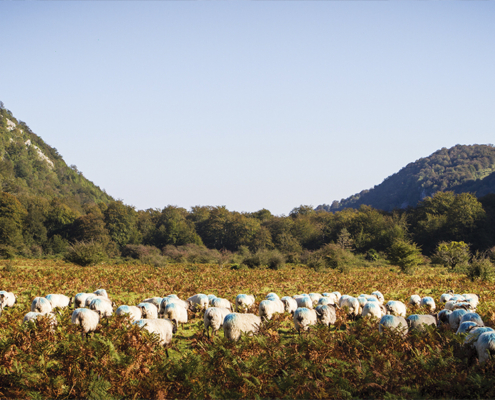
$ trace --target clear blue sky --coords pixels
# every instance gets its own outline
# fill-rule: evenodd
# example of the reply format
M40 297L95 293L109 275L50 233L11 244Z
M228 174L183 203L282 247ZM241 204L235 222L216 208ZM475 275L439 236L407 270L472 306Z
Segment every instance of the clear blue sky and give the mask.
M4 2L0 3L0 31L2 58L0 65L0 100L21 120L58 151L69 165L75 164L82 173L114 197L140 209L177 205L187 209L196 205L226 205L229 210L255 211L265 207L275 214L288 214L295 206L327 204L378 184L408 163L455 144L495 143L495 2L154 2Z

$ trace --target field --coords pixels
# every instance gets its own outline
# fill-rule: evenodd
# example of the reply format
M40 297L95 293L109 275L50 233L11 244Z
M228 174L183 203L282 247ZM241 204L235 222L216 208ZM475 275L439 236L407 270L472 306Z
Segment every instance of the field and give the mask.
M73 294L105 288L116 303L134 305L146 298L174 293L183 299L197 293L213 294L233 301L238 293L256 294L258 304L271 290L281 296L302 293L335 291L355 295L380 290L387 300L394 299L406 302L411 294L430 295L437 301L441 294L450 289L457 293L479 293L481 301L477 311L488 326L495 327L495 284L478 281L473 283L463 276L435 268L422 268L414 275L402 275L392 268L354 268L347 275L334 271L318 272L302 267L288 266L281 270L238 270L212 265L173 265L163 268L130 265L107 265L83 268L61 262L32 260L17 260L14 267L0 269L0 289L17 293L18 305L5 310L0 319L0 397L8 398L279 398L495 398L495 361L480 366L472 351L462 346L462 339L445 327L403 337L393 332L379 334L376 322L349 319L339 311L337 323L329 328L318 326L299 336L295 331L290 314L280 315L263 325L258 335L246 337L235 343L227 341L221 333L212 340L203 334L201 314L190 314L191 322L177 331L167 357L165 350L156 344L157 339L133 326L124 318L113 317L99 325L98 331L86 341L82 340L78 327L70 324L71 310L65 310L58 317L58 326L53 330L46 319L27 325L21 323L34 297L55 293ZM426 313L420 309L407 313Z

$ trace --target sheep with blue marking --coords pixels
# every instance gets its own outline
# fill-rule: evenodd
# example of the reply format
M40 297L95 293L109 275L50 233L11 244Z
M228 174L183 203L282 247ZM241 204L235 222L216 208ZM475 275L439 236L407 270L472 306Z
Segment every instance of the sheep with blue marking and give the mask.
M182 300L177 297L165 296L162 300L158 308L158 313L162 315L165 311L165 307L169 304L173 304L171 303L177 304L185 308L186 310L191 309L191 303L188 301Z
M1 290L3 291L0 291L0 317L5 307L13 307L16 302L16 297L13 292L9 292L5 291Z
M318 302L317 305L335 305L336 303L333 297L321 297Z
M143 302L137 305L141 310L142 315L142 319L157 319L158 317L158 310L157 308L154 304ZM162 309L165 310L165 307Z
M210 306L213 307L225 308L231 310L232 313L232 306L230 301L226 299L217 297L210 302Z
M411 295L410 299L409 300L409 304L413 307L419 307L421 303L421 297L418 295Z
M449 317L452 312L451 310L444 309L437 313L438 326L439 325L444 324L448 324L449 322Z
M318 303L319 299L323 296L319 293L309 293L309 296L312 302L313 307L315 307Z
M441 303L445 303L449 301L453 296L453 291L449 291L447 292L442 294L440 298L440 301Z
M109 298L109 297L106 290L104 289L98 289L93 292L96 296L99 296Z
M281 300L284 304L284 308L285 312L287 312L293 314L298 307L297 302L296 300L289 296L283 296Z
M305 308L312 309L313 307L313 303L309 295L303 295L295 297L296 303L297 301L298 308Z
M117 309L115 313L118 316L123 316L128 315L129 319L130 319L132 323L142 318L142 313L140 308L136 306L120 305Z
M85 308L77 308L72 312L71 320L72 324L80 325L82 329L82 335L83 341L90 333L95 331L98 325L100 319L100 315L96 312L92 310Z
M276 293L272 292L271 292L266 295L265 299L270 300L272 300L276 299L280 300L280 298Z
M421 301L420 306L425 308L431 313L435 311L436 307L434 299L431 297L428 296L421 299Z
M332 325L335 324L336 320L336 310L334 305L318 305L315 309L315 310L317 317L317 321L322 324L326 326Z
M223 323L224 335L227 339L235 341L240 338L242 333L252 334L258 332L259 328L261 324L261 318L255 314L243 313L231 313L224 317Z
M377 290L372 292L371 295L376 297L380 304L383 304L384 302L384 298L383 294L379 291Z
M178 327L179 322L183 327L183 324L188 322L188 314L186 309L180 305L176 303L169 303L165 308L163 314L161 314L161 317L174 321Z
M361 307L359 302L357 298L350 296L344 295L346 296L342 296L340 300L340 305L339 303L341 309L347 308L347 314L354 318L360 315L361 315Z
M57 321L56 316L52 313L45 313L33 312L31 311L26 314L23 319L23 324L27 323L31 321L35 322L39 317L45 317L49 318L51 327L52 326L56 326L57 325Z
M449 316L449 324L452 330L457 331L458 327L459 329L460 322L462 318L468 312L464 309L457 309L452 312Z
M295 328L299 334L301 330L305 331L309 330L309 326L316 325L317 321L317 314L315 310L304 307L298 309L294 312L293 319Z
M173 336L177 331L177 327L172 320L165 319L141 319L133 323L140 328L146 330L150 333L158 335L159 339L159 345L165 346L171 343ZM167 347L166 352L169 357L168 348Z
M463 321L465 322L461 322L458 329L455 335L464 334L471 332L474 328L479 327L475 322L471 321Z
M52 306L53 309L57 307L62 308L69 307L71 300L69 297L62 294L48 294L48 295L44 297L49 301Z
M480 315L476 313L472 312L467 312L467 313L463 315L459 323L461 324L464 322L470 321L475 323L479 326L484 326L484 323Z
M94 298L93 299L89 305L89 309L99 313L100 317L109 318L113 313L113 306L112 302L108 298L100 296L98 296Z
M470 330L464 341L464 345L473 347L477 341L481 334L485 333L486 332L495 332L493 328L484 326L486 327L475 327Z
M382 333L385 329L389 329L396 330L400 332L405 336L408 332L408 325L405 317L388 314L383 316L380 320L379 325L379 332Z
M31 311L34 312L38 312L44 314L46 314L52 311L52 306L50 302L46 298L42 297L36 297L32 302L31 307Z
M148 298L142 301L142 302L154 304L157 308L158 309L160 309L161 303L163 300L163 298L161 297L156 297L158 296L154 297Z
M255 303L255 299L254 295L240 294L236 296L235 304L237 313L238 312L247 312Z
M481 365L482 364L495 355L495 332L490 332L485 332L480 335L475 344L475 347L478 355L478 359Z
M330 293L326 292L321 294L323 298L331 299L333 302L333 304L338 304L340 297L341 297L339 292L334 292ZM336 294L338 293L338 295Z
M392 301L387 302L385 306L387 310L387 313L391 315L403 317L405 318L406 316L407 309L404 303L403 303L399 301L395 301L391 300Z
M75 308L79 308L86 307L86 299L90 296L95 296L94 293L88 293L80 292L82 293L78 293L74 296L73 303Z
M378 301L374 302L370 301L372 302L367 302L364 306L362 310L361 315L363 318L375 318L379 320L383 317L382 316L386 314L386 310L383 307Z
M479 297L477 294L471 293L465 293L467 294L463 294L463 296L465 299L465 301L470 303L473 307L473 309L476 309L479 303Z
M200 293L190 297L186 300L192 305L190 307L192 311L201 310L205 310L208 308L209 304L208 296Z
M407 322L410 329L413 330L421 331L425 331L425 326L432 326L437 327L437 318L433 315L423 315L413 314L415 315L411 315L407 318Z
M210 338L209 331L210 326L212 330L212 338L216 332L223 326L224 320L227 315L231 313L231 310L225 308L215 307L210 307L205 311L204 318L204 325L208 338Z
M278 299L272 300L264 300L260 302L259 307L259 316L263 319L270 320L275 313L279 313L281 314L285 312L284 303Z

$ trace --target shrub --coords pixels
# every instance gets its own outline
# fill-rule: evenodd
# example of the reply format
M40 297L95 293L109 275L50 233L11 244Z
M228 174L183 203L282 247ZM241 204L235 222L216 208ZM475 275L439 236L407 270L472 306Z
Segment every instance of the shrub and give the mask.
M285 263L285 257L277 250L269 250L263 249L255 252L255 253L247 255L242 261L241 265L242 264L250 268L259 268L263 266L267 266L272 269L280 269Z
M484 281L492 281L495 277L495 266L490 259L484 256L476 255L478 256L474 257L470 265L466 269L467 275L471 281L475 281L477 279Z
M442 242L438 244L436 251L432 258L432 263L442 265L452 270L465 270L468 266L471 256L469 252L469 247L466 243L462 241L459 242L453 241L449 242Z
M389 250L389 259L392 263L400 268L402 272L408 274L412 274L419 264L421 264L423 261L420 250L415 244L405 240L401 239L396 239L393 243Z
M281 269L285 264L286 260L283 254L282 255L279 251L273 250L274 251L270 251L270 253L268 256L268 261L267 263L269 268L275 270Z
M136 245L128 244L122 248L121 252L123 257L128 257L140 260L144 258L160 254L160 250L154 246L140 245Z
M187 245L180 246L168 245L163 248L162 254L166 257L178 263L184 263L215 264L223 264L233 255L229 252L221 252L215 249L209 249L205 246L194 244L185 244Z
M17 271L17 268L15 264L12 259L9 259L6 263L4 269L5 273L6 272L12 273Z
M14 258L16 254L16 250L14 247L7 245L0 245L0 257L6 259L12 259Z
M81 266L85 266L94 265L100 262L106 258L105 247L102 243L95 241L91 241L87 242L81 241L83 242L77 242L71 245L70 246L67 253L64 258L67 261Z

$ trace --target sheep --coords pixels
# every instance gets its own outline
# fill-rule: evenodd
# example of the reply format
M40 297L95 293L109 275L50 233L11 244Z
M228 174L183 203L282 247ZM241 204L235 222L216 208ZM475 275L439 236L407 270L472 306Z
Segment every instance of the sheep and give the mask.
M478 307L477 306L479 303L479 296L475 294L471 293L470 293L463 294L463 295L466 301L472 304L474 309Z
M71 324L81 325L82 329L82 339L88 336L88 334L95 331L99 322L100 316L97 312L86 308L78 308L73 311L71 318Z
M144 303L140 303L136 306L141 309L142 317L145 317L142 319L157 319L158 317L158 310L156 306L154 304L148 303L142 302ZM165 307L162 309L165 310Z
M259 307L259 316L263 319L270 320L275 313L284 313L285 309L284 304L281 300L276 299L274 300L264 300L260 302Z
M128 315L130 320L134 322L142 318L142 313L140 308L136 306L133 306L123 305L119 307L118 307L115 313L117 316L121 316Z
M470 321L475 323L479 326L484 326L484 323L482 319L479 315L479 314L471 312L467 312L469 313L464 314L461 319L459 323L461 324L464 322Z
M312 302L313 306L313 307L317 305L319 300L322 296L321 294L317 293L309 293L309 296Z
M434 300L432 297L425 297L421 299L421 307L423 307L427 308L430 312L434 312L436 307Z
M361 310L368 301L367 299L367 295L361 295L356 298L359 304Z
M339 299L339 307L342 308L342 305L344 301L348 298L350 298L353 296L346 295L342 295Z
M190 307L193 311L197 309L204 310L208 308L209 303L208 296L207 296L203 294L197 294L195 295L190 297L186 300L192 305Z
M444 309L449 310L451 310L452 311L457 301L453 300L449 300L445 303L444 308Z
M44 297L51 303L52 308L58 307L60 308L64 308L69 306L71 302L70 298L62 294L50 294Z
M37 312L45 314L51 312L52 310L52 306L51 304L46 298L42 297L36 297L33 301L31 305L31 311L33 312Z
M162 301L158 307L158 310L159 314L163 314L167 305L172 303L181 305L183 307L187 310L191 308L191 303L188 301L182 300L178 298L176 297L178 296L172 297L167 297L169 296L162 298Z
M107 318L113 315L113 305L111 301L107 298L98 296L93 299L89 305L89 309L99 313L101 319L101 317L103 317ZM145 303L148 304L150 303Z
M348 309L348 315L353 316L351 317L356 317L361 314L361 307L359 303L358 299L351 296L342 296L340 302L340 307L342 308L347 307Z
M285 312L287 312L293 314L298 307L297 302L296 300L291 297L287 296L284 296L281 300L284 304L284 308Z
M322 324L328 326L331 324L335 324L336 320L336 311L335 306L329 305L318 305L315 310L315 311L317 315L317 320Z
M299 334L301 330L307 331L311 325L315 325L317 322L317 314L315 310L303 307L298 309L294 312L293 319L295 327Z
M335 305L335 302L333 297L321 297L319 300L317 305Z
M491 356L495 355L495 332L489 331L490 332L485 332L480 335L475 343L475 347L478 355L478 359L481 364L487 361Z
M57 325L57 322L56 317L54 314L50 313L28 312L24 317L23 319L23 323L27 323L31 321L35 322L38 317L43 317L45 316L50 319L50 324L52 327Z
M338 295L334 292L332 293L323 293L321 297L333 300L334 303L332 304L337 304L340 298L340 296L336 296Z
M465 322L461 322L458 329L456 333L456 335L467 333L469 333L473 328L478 327L479 327L475 322L471 321L463 321Z
M419 307L421 303L421 297L418 295L411 295L409 302L410 305L414 307Z
M392 301L392 300L386 303L386 305L387 313L393 315L397 316L406 317L406 308L405 304L399 301Z
M183 325L183 324L188 322L188 314L186 309L180 305L176 303L169 303L165 308L163 314L160 316L170 319L170 320L175 322L176 325L180 324L179 323Z
M438 324L439 325L443 323L449 323L449 315L453 312L450 310L445 309L438 312L437 316Z
M276 293L272 292L271 292L266 295L265 299L270 300L276 299L280 300L280 298Z
M74 296L73 304L74 302L74 307L77 308L85 307L86 305L86 301L87 297L92 296L94 296L94 293L79 293Z
M471 329L469 333L466 337L464 341L464 345L470 346L468 345L474 346L480 335L486 332L495 332L492 327L475 327Z
M383 304L384 302L384 298L383 294L379 291L375 291L371 293L371 295L376 297L380 304Z
M217 307L230 309L232 313L232 306L229 300L222 298L214 298L210 303L211 307Z
M382 333L386 329L395 329L401 331L404 336L408 333L408 327L407 322L404 317L387 314L383 316L380 320L379 325L379 332Z
M236 298L235 303L237 312L241 311L245 312L255 304L255 299L254 295L239 294Z
M437 327L437 318L433 315L423 315L413 314L415 315L410 315L407 319L407 321L409 329L414 329L420 331L425 331L425 325L428 325Z
M223 325L224 319L227 315L231 313L229 309L217 307L210 307L205 311L204 318L204 326L207 333L207 337L209 338L209 328L212 327L212 338L214 333L218 331Z
M231 314L226 315L223 322L224 336L228 339L233 341L237 340L241 337L241 333L257 333L261 324L261 318L253 314L229 313Z
M98 289L93 292L96 296L99 296L108 298L108 295L106 290L104 289Z
M331 293L334 294L336 297L337 301L339 301L341 297L341 293L337 291L335 291Z
M216 298L217 298L217 296L213 294L209 294L207 295L210 305L212 301L212 300Z
M177 326L171 320L165 319L141 319L133 323L140 328L146 330L151 333L157 334L159 338L159 345L165 346L171 343L173 336L177 331ZM167 347L166 352L169 357L168 348Z
M313 307L313 303L310 297L306 295L304 296L303 296L295 298L298 308L305 308L312 309Z
M440 300L441 303L445 303L449 301L453 296L453 292L451 291L449 291L441 295Z
M179 299L179 297L175 294L168 294L170 295L165 295L162 297L167 298Z
M453 294L451 298L450 297L450 301L465 301L466 299L463 295L459 294Z
M88 295L85 299L84 307L89 308L89 306L92 300L98 297L100 297L99 296L93 293ZM104 297L102 296L102 298L106 298Z
M463 309L457 309L452 312L449 316L449 324L452 330L456 331L459 327L460 321L463 315L467 313L467 311Z
M387 314L385 309L385 313L384 313L380 306L381 305L377 302L367 302L364 306L361 313L362 317L367 317L381 319L383 315Z
M148 298L142 301L142 302L147 303L149 303L154 304L159 310L162 300L163 302L163 298L161 297L151 297L153 298Z
M13 307L16 302L16 297L13 292L2 291L4 290L0 291L0 317L5 307Z

